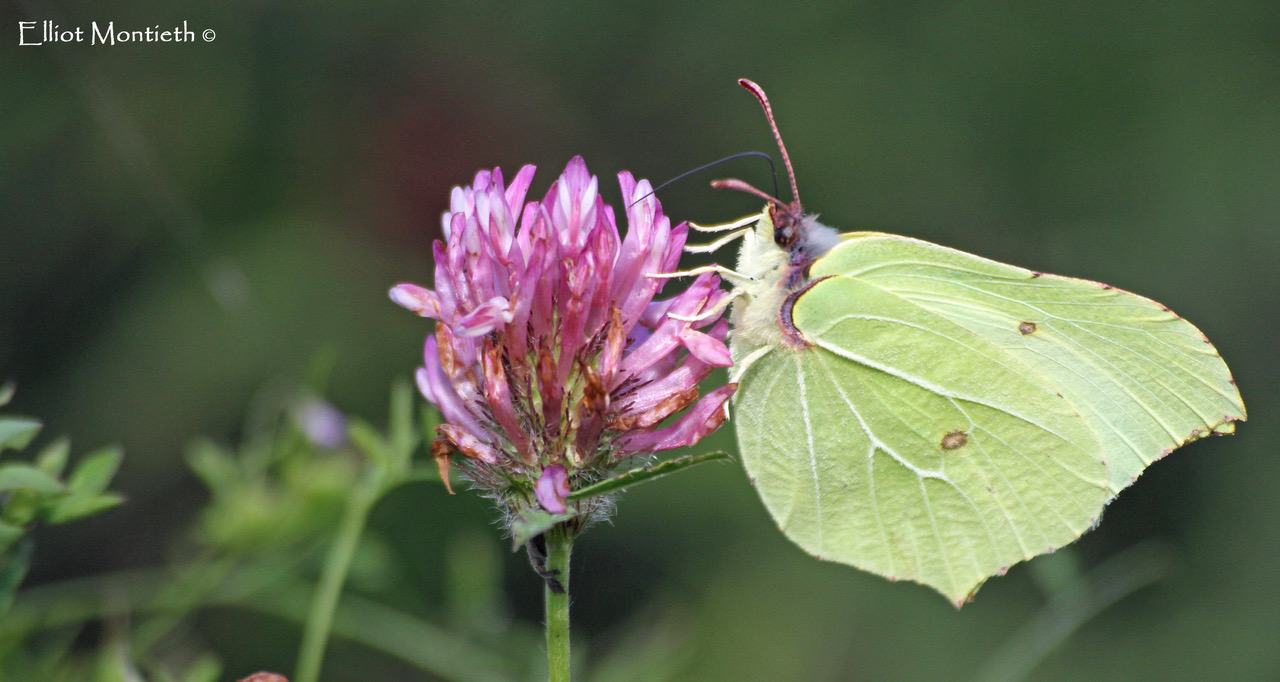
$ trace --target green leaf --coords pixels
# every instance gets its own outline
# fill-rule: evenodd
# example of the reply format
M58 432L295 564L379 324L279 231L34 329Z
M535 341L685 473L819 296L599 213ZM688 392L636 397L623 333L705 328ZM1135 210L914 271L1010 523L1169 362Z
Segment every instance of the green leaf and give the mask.
M5 552L26 533L26 529L22 526L0 521L0 555Z
M211 491L222 490L229 484L240 479L241 471L234 457L222 447L207 439L198 439L189 445L186 452L186 459L188 466Z
M40 421L28 418L7 416L2 416L0 420L0 452L6 449L12 449L19 450L26 447L39 432L42 425Z
M0 386L0 407L8 404L14 395L16 388L16 384L10 381Z
M59 494L68 491L64 485L43 471L29 464L12 464L0 465L0 492L22 489L26 489L45 494Z
M211 654L203 654L187 667L177 679L181 682L216 682L222 678L223 666L219 659Z
M18 544L15 551L0 563L0 614L5 613L11 605L17 590L26 575L34 549L34 543L28 538Z
M413 388L407 381L399 380L392 385L388 437L390 449L394 459L394 465L397 475L401 475L408 470L413 451L417 444L418 437L414 430L413 417Z
M574 518L575 514L571 513L555 514L542 510L528 510L518 515L511 525L512 539L512 551L517 551L533 538L549 530L556 525Z
M727 452L719 451L687 456L662 462L647 468L638 468L573 491L565 498L571 502L578 501L606 494L671 474L701 463L720 460L733 459Z
M69 438L60 437L44 448L36 458L36 467L53 477L60 477L64 471L69 457L71 445Z
M123 451L118 447L108 447L97 450L83 457L73 470L68 480L68 486L75 494L92 496L105 491L118 469L123 459Z
M99 514L121 504L125 498L118 493L109 492L100 494L84 494L76 493L54 503L45 516L47 522L54 525L66 523Z
M358 419L352 419L348 427L348 435L354 445L378 466L384 469L391 465L393 459L389 446L378 431L365 421Z

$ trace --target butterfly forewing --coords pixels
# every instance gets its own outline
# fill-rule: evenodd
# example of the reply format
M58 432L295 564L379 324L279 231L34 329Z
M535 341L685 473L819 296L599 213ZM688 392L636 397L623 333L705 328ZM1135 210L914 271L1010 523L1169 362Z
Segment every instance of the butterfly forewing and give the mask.
M852 235L813 266L813 277L835 274L858 279L895 293L996 344L1045 379L1074 405L1102 442L1112 496L1131 483L1148 464L1190 440L1212 433L1231 432L1235 420L1244 419L1244 407L1227 367L1201 331L1154 301L1095 282L1037 273L926 242L889 235L862 233Z

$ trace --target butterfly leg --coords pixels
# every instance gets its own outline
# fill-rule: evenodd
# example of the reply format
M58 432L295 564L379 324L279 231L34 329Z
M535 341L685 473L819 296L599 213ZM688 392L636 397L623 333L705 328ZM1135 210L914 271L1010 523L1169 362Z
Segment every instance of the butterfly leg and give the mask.
M644 275L652 278L667 279L694 276L710 272L715 272L738 287L756 281L752 278L717 264L713 264L688 270L665 273L652 273Z
M711 233L712 232L721 232L750 226L762 219L760 215L750 215L741 219L728 223L713 225L702 225L691 222L688 223L689 227L695 231Z
M685 245L684 251L690 253L710 253L735 240L741 238L753 229L749 227L745 227L737 230L717 239L710 243L702 244Z
M730 304L732 301L745 293L743 289L739 288L735 288L727 295L722 297L716 304L705 310L691 316L686 316L673 313L668 313L668 317L678 320L692 323L701 321L719 316Z
M740 378L754 362L775 348L767 345L758 348L751 352L740 361L736 363L731 373L730 381L733 383L739 382Z

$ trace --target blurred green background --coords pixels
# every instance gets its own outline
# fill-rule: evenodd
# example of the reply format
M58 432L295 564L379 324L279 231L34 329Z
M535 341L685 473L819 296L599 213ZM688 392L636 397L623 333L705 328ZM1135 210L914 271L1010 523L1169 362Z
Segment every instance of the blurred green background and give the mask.
M730 153L774 149L760 109L734 79L748 76L768 89L808 207L833 226L903 233L1039 270L1104 281L1164 302L1204 330L1232 368L1251 415L1236 436L1198 442L1154 465L1071 550L1016 567L958 612L931 591L812 561L778 533L737 465L708 465L626 494L612 524L593 527L575 547L574 626L583 679L812 680L967 679L1052 636L1036 630L1059 577L1096 569L1103 588L1109 560L1134 548L1160 579L1124 597L1070 635L1031 671L1033 680L1280 679L1280 428L1280 361L1280 6L1277 2L960 2L690 3L466 2L294 3L105 1L0 5L0 377L18 381L13 409L45 418L48 432L72 434L80 448L118 441L127 453L117 486L131 498L124 507L78 525L41 530L30 586L162 563L192 523L206 495L182 461L185 445L199 434L234 443L263 386L302 381L317 351L337 350L327 394L341 410L383 421L389 382L411 374L430 324L389 303L385 289L399 281L430 282L430 249L452 185L468 183L476 169L537 163L536 197L573 155L582 154L614 202L618 169L659 181ZM373 510L372 529L398 568L396 588L368 593L446 628L461 555L500 560L499 627L537 634L541 585L521 556L507 553L486 500L420 483L401 489ZM210 609L197 618L188 636L223 659L227 676L293 667L298 627L237 609ZM122 29L179 23L217 32L213 43L18 46L17 22L50 19L68 27L112 20ZM708 189L706 180L731 174L767 186L764 164L745 159L660 193L668 216L711 223L758 211L756 199ZM326 680L434 679L357 644L334 640ZM536 660L537 636L518 640Z

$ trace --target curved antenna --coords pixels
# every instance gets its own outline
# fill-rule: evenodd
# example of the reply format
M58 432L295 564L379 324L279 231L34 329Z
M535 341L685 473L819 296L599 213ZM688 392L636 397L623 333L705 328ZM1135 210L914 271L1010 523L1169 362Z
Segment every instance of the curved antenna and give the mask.
M773 180L775 198L778 193L778 183L776 169L772 156L759 151L747 151L725 157L688 171L667 180L655 187L649 192L629 204L628 208L650 196L655 194L663 188L687 177L736 159L752 156L764 158L769 163Z
M779 199L766 193L743 181L735 179L720 179L712 181L711 186L716 189L727 189L745 192L766 200L769 203L785 209L789 206L786 203Z
M773 115L770 103L761 86L748 79L743 78L738 80L739 84L753 93L762 105L785 164L788 174L793 194L793 200L796 204L800 204L797 185L793 168Z

